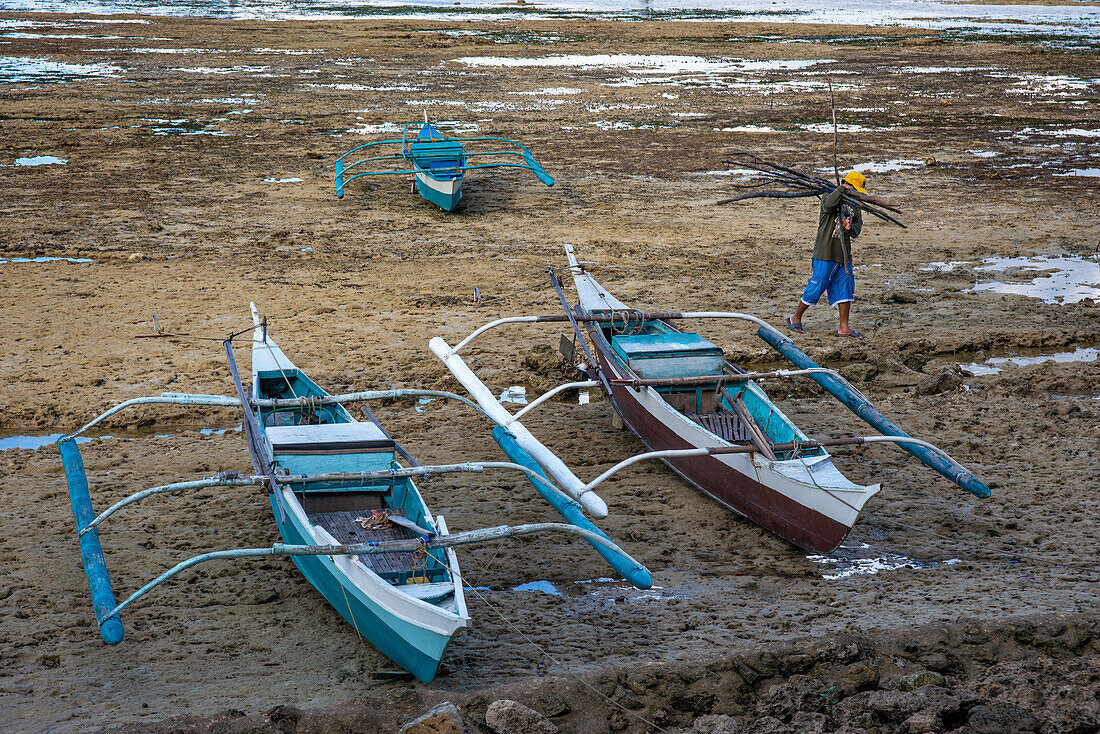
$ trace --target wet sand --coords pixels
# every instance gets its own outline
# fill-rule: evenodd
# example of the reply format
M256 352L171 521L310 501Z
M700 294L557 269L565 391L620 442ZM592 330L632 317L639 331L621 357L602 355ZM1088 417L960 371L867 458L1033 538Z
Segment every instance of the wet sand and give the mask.
M661 465L643 466L605 485L611 516L600 525L653 570L658 590L642 593L614 581L586 545L557 539L510 542L462 552L463 571L473 586L473 627L457 637L430 686L385 677L394 666L357 637L286 561L212 566L167 585L125 615L127 641L110 649L96 635L56 448L0 451L3 508L0 724L8 729L75 731L233 710L256 716L280 704L315 710L362 698L411 719L419 704L553 676L657 666L701 666L774 643L820 644L844 631L888 634L975 619L1011 637L1020 617L1057 613L1086 626L1096 619L1100 362L1046 362L973 377L956 366L1002 355L1047 355L1100 345L1100 309L1092 298L1065 303L980 289L991 281L1027 284L1052 272L980 270L986 257L1043 257L1087 271L1097 249L1100 178L1055 175L1098 167L1096 55L987 43L939 43L936 33L900 28L687 23L338 21L263 23L156 18L147 24L89 24L74 15L69 33L124 36L113 39L10 38L2 54L64 62L50 74L108 74L53 83L45 77L0 88L1 163L49 154L66 164L4 168L0 249L4 319L0 327L0 431L5 435L63 433L119 400L163 391L232 392L218 340L247 324L250 299L271 318L271 333L294 361L328 390L457 386L425 346L434 334L453 341L500 314L556 312L544 268L563 264L560 243L571 242L624 302L652 309L748 311L779 324L804 286L817 208L806 201L712 205L732 191L722 157L740 149L826 176L832 156L824 75L831 73L842 127L840 165L895 162L867 174L872 189L901 203L907 230L870 220L856 244L858 342L832 338L833 311L817 306L796 343L822 363L839 368L904 428L949 450L994 488L990 500L975 500L892 448L834 453L853 482L884 482L848 539L845 555L911 559L910 567L825 580L829 568L707 501ZM423 115L461 121L527 144L558 181L550 190L525 175L495 172L469 176L465 211L449 216L417 198L398 177L353 181L343 201L333 196L331 160L374 136L351 131ZM247 490L210 490L147 502L110 521L101 535L117 593L126 594L182 557L217 548L267 545L278 539L264 495ZM144 487L249 466L241 434L202 435L198 429L236 427L234 414L169 409L133 411L102 427L110 439L81 445L97 508ZM608 402L553 402L526 423L585 478L640 450L638 441L612 427ZM500 457L485 427L468 410L432 402L422 414L406 401L378 407L381 420L424 463ZM423 482L422 493L453 530L556 518L510 477ZM531 396L565 378L550 355L561 329L490 333L468 359L493 389L524 384ZM867 427L808 383L773 383L768 391L811 436L866 435ZM746 368L779 365L770 349L744 328L702 322L698 329ZM696 59L584 59L528 67L459 58L628 54ZM1087 641L1058 653L1095 672L1095 644ZM1071 686L1066 711L1095 711L1087 686ZM1041 713L1016 686L981 693ZM548 580L561 595L512 590L530 580ZM148 339L155 315L163 329L189 337ZM564 731L591 731L591 718L562 721ZM47 256L93 260L19 263L12 258ZM1053 694L1058 676L1038 676L1034 685ZM667 725L687 726L695 712L679 711Z

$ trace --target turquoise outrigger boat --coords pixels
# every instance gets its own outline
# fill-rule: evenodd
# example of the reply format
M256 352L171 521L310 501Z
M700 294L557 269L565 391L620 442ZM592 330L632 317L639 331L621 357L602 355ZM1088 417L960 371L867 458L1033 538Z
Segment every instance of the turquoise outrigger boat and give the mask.
M223 344L238 396L169 393L124 401L58 441L94 609L104 642L118 645L125 636L119 613L160 584L198 564L215 560L287 556L353 629L400 666L424 682L432 680L451 638L470 623L455 546L545 532L563 532L581 536L631 582L645 589L651 585L650 573L579 514L579 506L554 485L521 449L514 451L515 462L484 462L422 466L388 434L367 407L360 408L366 420L358 422L345 407L345 403L419 396L451 398L476 408L468 399L443 391L404 389L330 395L290 361L267 333L266 323L252 306L254 328L228 337ZM236 408L243 414L242 425L255 473L246 477L229 471L207 478L159 486L131 494L96 516L93 512L83 462L74 438L128 406L166 404ZM243 548L209 552L183 560L116 605L99 539L99 526L116 512L150 496L202 488L265 486L283 543L264 548ZM412 480L414 476L461 472L484 472L487 468L520 470L569 523L539 523L450 533L443 516L433 516ZM231 340L252 331L252 390L247 391L240 380Z
M535 159L530 150L514 141L501 137L452 138L444 135L425 118L424 123L404 123L401 139L378 141L355 147L335 160L335 182L337 198L343 198L345 183L360 177L386 175L412 175L414 188L423 198L449 212L455 210L462 198L462 184L467 170L508 167L529 169L545 186L554 186L554 180ZM346 164L345 159L354 153L374 146L400 145L400 153L365 158ZM349 172L361 165L382 161L401 161L407 163L407 168L396 170ZM473 142L494 142L512 145L516 149L478 151L472 152L464 145ZM504 161L471 164L468 159L480 156L518 156L523 162Z

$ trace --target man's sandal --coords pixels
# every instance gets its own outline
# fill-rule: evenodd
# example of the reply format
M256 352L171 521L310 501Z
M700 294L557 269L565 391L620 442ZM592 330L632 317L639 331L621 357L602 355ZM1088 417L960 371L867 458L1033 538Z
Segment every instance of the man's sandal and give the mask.
M834 336L844 338L849 338L862 339L863 335L859 332L854 330L847 334L841 334L838 330L834 331Z
M793 322L790 317L786 317L785 322L791 331L801 334L806 332L805 331L801 323L802 322Z

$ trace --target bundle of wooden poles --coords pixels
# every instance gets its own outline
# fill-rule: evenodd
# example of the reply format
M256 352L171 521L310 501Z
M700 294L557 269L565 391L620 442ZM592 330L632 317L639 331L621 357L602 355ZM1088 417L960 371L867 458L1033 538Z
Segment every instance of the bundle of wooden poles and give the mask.
M754 198L793 198L828 195L841 183L834 183L822 177L807 175L795 170L759 158L749 153L741 152L733 154L734 160L722 161L728 165L738 166L757 172L757 179L746 184L733 184L736 189L759 189L769 186L786 187L779 190L752 191L719 201L718 205ZM843 200L853 206L857 206L867 213L905 228L904 224L885 212L902 213L884 198L849 189L843 194Z

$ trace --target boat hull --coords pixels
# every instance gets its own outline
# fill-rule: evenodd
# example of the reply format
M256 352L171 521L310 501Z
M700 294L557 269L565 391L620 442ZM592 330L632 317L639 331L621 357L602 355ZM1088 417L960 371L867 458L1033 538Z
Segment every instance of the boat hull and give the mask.
M414 177L415 185L418 193L425 199L446 211L453 211L461 201L462 195L462 177L439 179L426 172L417 172Z
M877 490L877 486L840 501L815 487L804 487L770 468L766 462L754 458L754 454L726 454L666 460L666 464L708 497L801 548L820 553L829 553L841 543L851 529L864 502ZM611 385L610 401L625 425L652 451L717 446L715 437L675 411L649 390L611 383L613 379L630 377L615 358L610 346L597 329L591 332L600 369Z
M389 610L384 596L391 595L390 604L404 602L393 595L402 594L395 587L374 589L371 594L352 581L332 556L294 556L293 561L303 575L324 597L333 608L363 637L381 652L421 681L429 682L434 678L443 655L454 633L465 626L465 620L456 620L450 625L443 618L444 630L430 628L439 624L440 620L430 620L431 624L419 624ZM296 513L288 511L284 522L279 524L280 532L286 544L312 545L319 543L303 526ZM279 511L272 495L272 508L278 518ZM347 557L341 559L341 564L355 563Z

